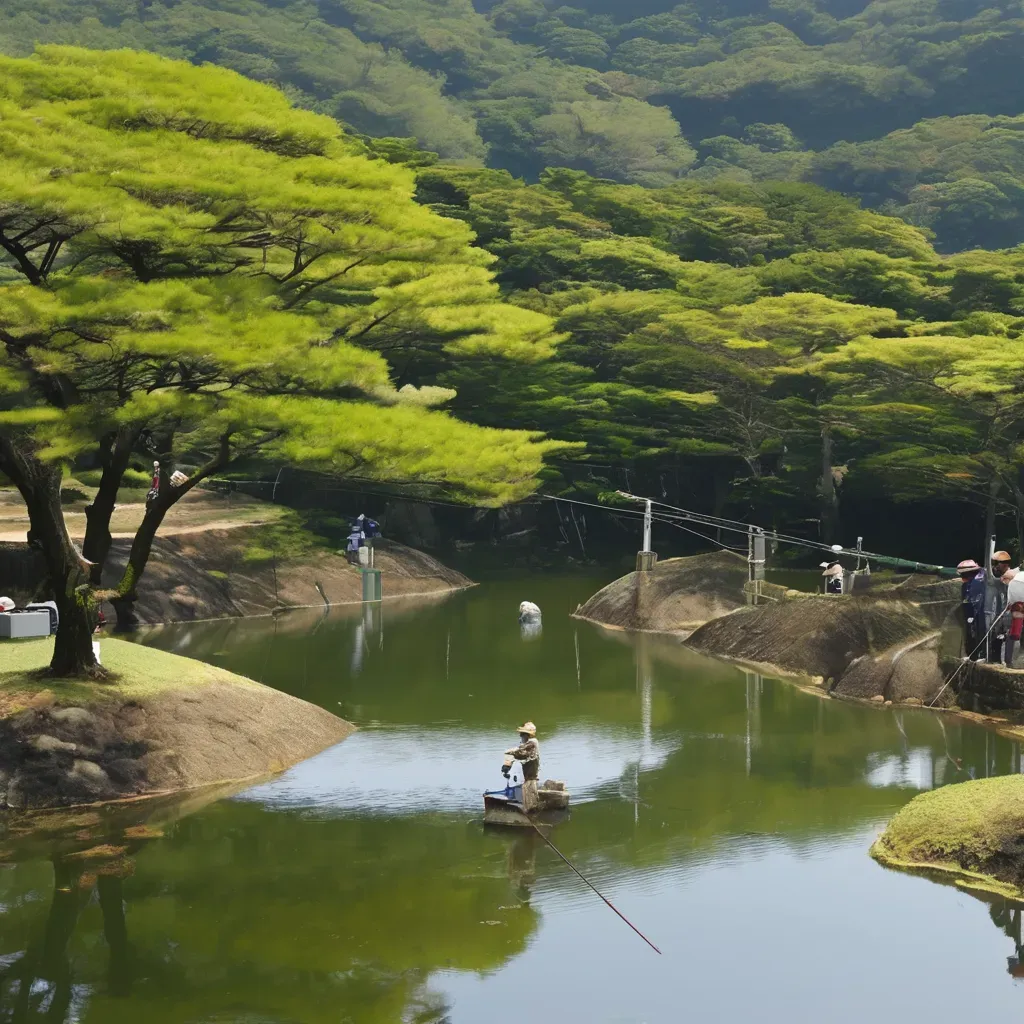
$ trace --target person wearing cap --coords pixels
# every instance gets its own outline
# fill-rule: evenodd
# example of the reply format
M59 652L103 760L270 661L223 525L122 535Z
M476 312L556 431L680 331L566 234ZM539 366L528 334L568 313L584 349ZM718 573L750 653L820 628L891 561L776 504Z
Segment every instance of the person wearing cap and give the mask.
M830 563L821 563L824 568L822 574L825 579L825 590L826 594L842 595L843 589L844 569L837 560Z
M968 559L960 562L956 568L961 580L961 610L963 621L965 655L972 660L985 660L984 641L985 631L986 573L974 559Z
M1012 576L1006 576L1012 565L1012 556L1005 550L994 551L991 559L990 572L986 582L985 629L988 640L988 659L996 664L1004 662L1006 641L1010 622L1007 607L1007 586Z
M520 745L504 752L522 764L524 781L523 788L523 806L526 811L532 811L537 806L537 781L539 774L540 761L539 744L536 738L536 727L533 722L528 721L518 728Z

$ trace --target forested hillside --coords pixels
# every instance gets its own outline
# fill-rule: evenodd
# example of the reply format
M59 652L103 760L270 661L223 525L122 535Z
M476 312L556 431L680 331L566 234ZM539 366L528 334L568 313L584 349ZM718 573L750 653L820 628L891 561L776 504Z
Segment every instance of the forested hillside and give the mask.
M0 48L19 55L42 43L73 40L99 49L127 46L229 67L280 88L293 103L331 115L348 129L345 145L416 173L419 203L468 225L493 262L506 328L525 315L558 338L549 358L496 359L453 327L416 331L395 320L352 341L385 357L394 387L433 388L460 421L535 431L582 445L547 462L546 488L601 500L623 485L827 537L859 533L869 513L882 533L893 529L892 502L940 502L1015 524L1024 550L1024 247L1024 86L1015 45L1024 18L947 3L841 3L779 0L769 5L676 6L655 0L629 5L589 0L586 10L518 0L473 8L463 0L8 0L0 11Z
M864 202L936 232L939 251L1014 245L1024 237L1024 73L1024 19L1016 5L987 6L967 0L789 0L700 0L676 6L669 0L576 0L577 7L536 0L421 0L6 0L0 11L0 50L26 55L37 42L61 42L100 48L129 46L231 67L250 77L279 85L294 99L370 135L410 137L445 159L481 163L535 180L547 166L565 166L621 181L659 187L694 175L744 181L805 180L860 197Z
M975 252L940 258L917 228L857 207L856 202L811 185L686 182L660 189L620 185L571 170L550 170L533 186L498 171L439 166L419 169L419 199L448 216L465 219L497 259L497 278L513 302L552 316L563 337L555 359L507 367L490 358L449 362L442 351L409 350L401 381L455 388L454 410L481 423L544 429L556 437L585 442L585 456L558 465L562 476L548 485L596 497L623 486L717 513L729 510L761 522L793 524L811 520L826 538L841 533L843 495L855 500L857 521L892 537L892 502L972 502L991 517L1005 511L1024 530L1024 493L1019 468L1024 442L1024 254ZM939 519L915 524L907 541L916 548L933 525L955 544L949 505Z

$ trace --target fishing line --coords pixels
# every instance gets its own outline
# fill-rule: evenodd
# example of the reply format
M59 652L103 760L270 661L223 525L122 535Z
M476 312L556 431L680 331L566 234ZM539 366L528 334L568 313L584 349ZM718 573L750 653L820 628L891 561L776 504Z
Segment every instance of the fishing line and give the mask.
M961 670L968 664L972 662L972 656L979 651L986 642L989 636L1009 609L1008 605L996 618L991 626L984 636L970 653L966 655L961 662L946 681L944 685L927 706L931 708Z

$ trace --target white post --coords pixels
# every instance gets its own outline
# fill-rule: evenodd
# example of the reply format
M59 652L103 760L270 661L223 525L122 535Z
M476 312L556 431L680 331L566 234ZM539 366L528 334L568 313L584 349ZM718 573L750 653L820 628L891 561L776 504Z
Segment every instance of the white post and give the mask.
M648 498L645 502L645 509L643 529L643 552L647 553L651 551L652 512L652 502Z

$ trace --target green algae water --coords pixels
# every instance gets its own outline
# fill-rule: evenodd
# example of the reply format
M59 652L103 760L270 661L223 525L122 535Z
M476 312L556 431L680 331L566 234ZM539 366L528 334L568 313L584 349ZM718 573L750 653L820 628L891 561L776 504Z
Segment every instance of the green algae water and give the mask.
M173 626L143 634L142 642L224 666L322 705L361 727L348 741L261 785L154 806L115 833L129 838L96 851L86 814L79 841L36 836L5 844L0 862L0 1021L171 1024L242 1022L249 1024L477 1024L529 1014L531 1022L760 1022L965 1021L1021 1012L1024 990L1016 981L1020 911L1003 900L984 902L949 886L884 870L866 852L887 818L918 791L966 778L1021 771L1019 745L965 722L920 711L880 710L820 699L789 684L689 654L673 640L603 631L568 617L606 579L541 577L498 580L438 602L293 613L280 618ZM535 835L483 829L480 791L501 785L501 755L527 717L538 723L543 776L566 780L574 796L571 816L551 838L664 952L657 956L581 883ZM540 633L523 632L516 609L527 598L545 610Z

